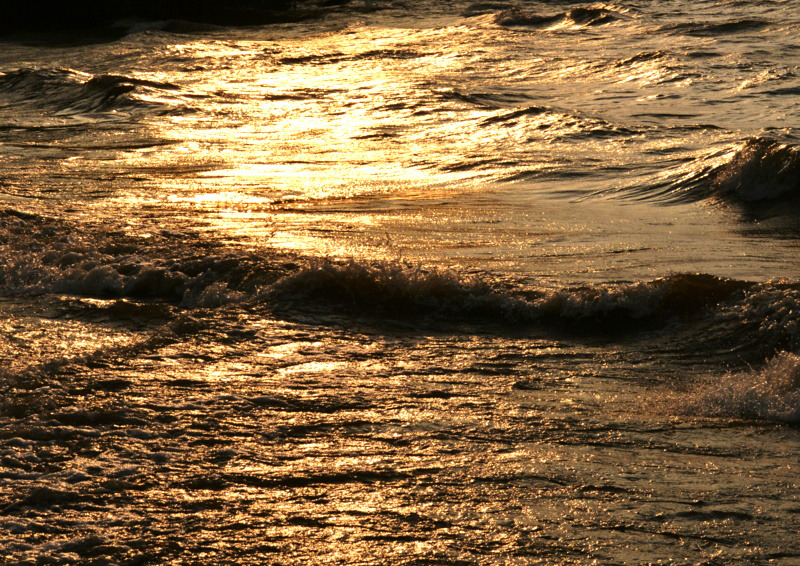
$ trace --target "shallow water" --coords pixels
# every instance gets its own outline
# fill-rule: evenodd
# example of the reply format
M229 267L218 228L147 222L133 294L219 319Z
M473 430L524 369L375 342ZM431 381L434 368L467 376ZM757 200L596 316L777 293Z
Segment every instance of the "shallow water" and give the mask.
M141 23L114 41L89 41L88 35L16 36L0 48L0 333L0 558L11 564L639 564L678 563L794 564L800 502L794 477L800 409L800 282L797 277L798 223L798 18L790 2L673 2L602 5L533 2L483 5L413 2L332 8L321 19L293 24L176 33L174 24Z

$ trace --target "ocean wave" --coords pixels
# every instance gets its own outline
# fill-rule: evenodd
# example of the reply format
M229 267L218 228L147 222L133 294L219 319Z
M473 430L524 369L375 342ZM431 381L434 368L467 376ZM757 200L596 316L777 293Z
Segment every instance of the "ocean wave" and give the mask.
M740 19L721 22L684 22L661 27L658 31L670 33L680 33L695 36L704 36L716 37L722 35L760 31L769 25L769 22L758 19Z
M690 314L745 288L746 284L703 275L676 275L647 282L568 288L558 290L505 284L487 275L481 277L394 262L336 262L329 260L305 260L272 253L209 251L204 242L166 233L137 238L109 230L94 234L54 219L12 209L0 210L0 241L5 260L0 266L0 292L7 295L22 294L61 293L99 297L138 297L171 301L189 308L247 300L263 302L281 310L319 308L401 315L422 313L499 321L540 321L605 322L612 319L635 321L648 318Z
M488 92L484 91L478 92L467 92L456 89L442 89L435 92L445 99L450 100L456 100L483 107L499 109L503 108L510 109L515 109L522 105L530 105L535 98L528 94L517 92ZM534 108L542 108L540 107L531 107Z
M496 24L505 27L517 27L540 28L545 29L559 27L590 27L612 23L618 20L621 15L607 7L590 6L586 7L577 7L565 12L547 16L542 16L523 11L517 8L513 8L501 11L495 15L494 20Z
M263 297L280 310L344 309L353 313L398 317L445 316L483 320L524 318L527 304L523 301L496 291L487 283L477 278L461 278L457 273L423 269L398 263L379 263L365 264L353 261L342 264L325 261L314 263L277 281Z
M4 259L0 266L0 294L8 296L54 293L107 299L128 297L169 302L188 308L213 307L238 300L247 292L251 296L260 285L267 284L286 274L287 265L274 266L275 257L221 252L215 254L166 233L139 238L127 237L112 231L86 232L58 220L12 209L0 210L0 246Z
M341 52L323 53L309 53L301 52L295 55L287 56L276 59L276 62L282 65L314 65L337 64L345 62L353 62L365 60L409 60L422 57L424 53L409 49L372 49L360 53L352 54L346 54Z
M485 127L502 126L508 128L517 127L536 135L543 135L553 140L605 139L636 134L635 130L597 118L582 115L576 112L571 112L544 106L527 106L520 108L500 110L482 120L479 125Z
M0 92L4 92L15 103L32 105L36 108L46 108L49 113L64 116L98 113L112 111L154 110L160 113L173 112L185 108L183 102L177 98L173 104L154 100L154 94L160 99L169 92L173 95L181 89L173 84L119 75L91 75L70 69L32 69L26 68L0 74Z
M782 350L800 352L800 283L795 280L775 280L753 285L736 300L721 303L714 313L707 321L709 330L706 334L707 339L726 345L731 351L738 351L742 358L758 360L772 353Z
M511 326L599 339L671 328L704 350L725 352L741 360L759 360L779 350L800 351L800 281L780 280L758 283L717 277L709 274L678 273L651 280L555 288L519 282L488 273L467 273L390 261L339 261L298 257L273 251L248 251L209 248L209 243L197 235L152 234L138 238L108 229L95 233L60 221L12 209L0 210L0 296L28 296L55 294L111 300L105 310L108 317L129 315L128 299L167 304L178 311L157 311L160 318L172 312L247 306L283 317L327 316L361 318L380 325L402 320L409 324L467 324Z
M551 140L603 139L641 134L642 128L632 128L613 123L600 118L586 115L578 111L558 108L553 106L532 104L533 97L522 92L496 92L486 91L470 92L458 89L443 89L435 91L437 95L446 100L454 100L479 107L488 111L476 121L476 127L485 128L518 128L525 134L536 137L545 136Z
M677 396L675 402L675 408L679 413L697 416L735 418L776 421L796 424L800 422L800 356L787 352L781 352L760 369L728 374L700 384L688 392Z
M657 61L669 57L670 53L663 51L649 51L638 53L639 54L614 62L614 67L621 68L635 66L653 61Z
M669 203L682 203L708 201L740 206L745 209L756 210L763 206L797 200L800 195L800 146L766 137L752 137L739 144L709 151L675 167L639 181L634 184L597 193L602 194L615 193L625 197ZM793 214L794 209L788 208L777 213ZM713 126L694 126L698 129L713 129Z
M796 197L800 191L800 151L797 146L779 142L771 138L754 137L747 140L734 154L730 160L715 171L712 180L713 194L724 199L733 199L747 203L787 197Z

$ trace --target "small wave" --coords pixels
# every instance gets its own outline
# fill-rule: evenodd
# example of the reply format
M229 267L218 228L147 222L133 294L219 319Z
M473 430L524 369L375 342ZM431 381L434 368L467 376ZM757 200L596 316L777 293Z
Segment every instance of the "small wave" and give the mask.
M787 352L782 352L773 358L761 369L738 373L731 373L697 387L688 393L678 396L676 403L678 411L684 414L711 417L724 417L776 421L796 424L800 422L800 356Z
M339 63L347 58L345 54L338 52L330 54L318 54L314 53L306 54L300 54L292 56L283 57L277 60L278 63L282 65L318 65Z
M620 136L626 136L634 134L634 130L613 124L602 119L585 116L575 112L569 112L553 108L541 106L528 106L526 107L500 111L482 120L480 125L485 127L499 125L511 127L522 125L532 131L543 133L552 139L605 139Z
M715 37L721 35L734 34L755 31L759 31L768 26L769 22L756 19L742 19L723 22L685 22L662 27L658 30L669 33L681 33L694 36L710 36Z
M746 90L755 88L767 84L794 80L798 77L793 70L786 68L771 68L764 71L760 72L754 77L742 82L738 88L740 90ZM777 95L795 95L800 93L800 86L794 86L792 87L784 87L767 90L763 90L764 94Z
M616 193L624 197L673 203L713 201L744 207L754 212L777 203L785 203L797 200L800 195L800 148L796 145L764 137L753 137L738 145L715 150L641 181L634 185L604 191L598 194ZM711 125L694 125L680 128L686 130L695 129L706 130L716 128ZM787 209L777 214L792 213L793 209Z
M668 56L668 53L661 51L654 51L650 52L643 52L628 58L615 62L615 67L624 67L633 66L648 62L662 59Z
M278 58L276 61L282 65L314 65L337 64L345 62L349 62L378 59L379 60L400 60L413 59L421 57L423 53L408 49L375 49L352 55L339 52L322 54L314 53L300 53L296 55Z
M17 94L20 98L39 97L50 92L72 86L88 79L90 75L69 69L62 68L54 69L39 69L24 68L0 74L0 90L10 94Z
M495 15L495 24L505 27L527 27L540 28L563 27L590 27L612 23L619 19L619 15L606 7L577 7L563 13L547 16L542 16L525 12L517 8L507 9Z
M501 109L499 108L515 109L522 105L530 104L534 97L524 93L514 92L466 92L456 89L442 89L435 92L446 100L456 100L482 107Z
M145 99L142 95L173 93L180 90L178 86L168 83L117 75L101 75L93 76L70 69L21 69L0 75L0 91L4 92L18 103L32 105L37 108L45 108L51 113L62 116L97 113L112 110L121 110L154 109L170 111L175 110L165 103L152 101L152 96ZM175 107L183 107L182 101L176 100Z
M278 281L269 291L268 298L282 309L306 309L321 306L339 305L348 309L355 308L365 312L378 308L386 314L418 315L433 310L460 313L500 308L502 302L487 286L477 282L463 282L452 274L428 272L418 269L409 269L399 264L379 263L368 265L352 262L342 265L326 262L322 262L303 269Z
M766 94L781 96L793 96L800 95L800 86L795 86L791 87L787 87L769 90L764 92Z
M200 236L159 234L136 238L109 229L94 233L68 223L12 209L0 210L0 296L57 294L117 301L127 299L171 305L167 311L228 308L237 305L266 310L280 316L326 316L365 318L380 323L466 324L515 326L590 338L626 335L678 326L695 348L721 350L739 359L758 360L780 350L800 351L800 283L793 281L749 282L703 274L679 273L648 281L556 288L517 283L488 273L472 274L393 262L345 262L305 259L276 252L252 252L210 248ZM109 308L95 315L122 316L129 310Z
M728 162L717 169L713 176L712 187L714 194L724 199L742 201L746 203L769 200L791 196L797 196L800 188L800 151L797 146L782 143L770 138L755 137L747 140Z
M448 100L456 100L494 111L479 119L477 127L519 127L533 134L544 135L551 139L582 139L586 138L601 139L612 137L633 135L641 132L614 124L599 118L587 116L575 111L570 111L548 106L531 105L532 97L524 93L512 92L467 92L455 89L435 91L441 97Z
M483 120L483 125L490 125L502 123L505 124L512 124L522 117L531 116L540 116L549 112L552 110L543 106L528 106L524 108L515 109L507 111L503 111L493 116L491 116Z

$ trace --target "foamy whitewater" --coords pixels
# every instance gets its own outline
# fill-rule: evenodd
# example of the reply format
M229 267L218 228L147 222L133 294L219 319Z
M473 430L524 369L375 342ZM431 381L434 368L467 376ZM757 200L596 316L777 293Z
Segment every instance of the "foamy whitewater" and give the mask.
M0 43L0 564L124 565L800 564L800 491L797 470L800 447L800 43L800 12L795 1L646 0L618 3L354 0L300 5L294 23L234 28L184 21L124 20L109 29L9 33Z

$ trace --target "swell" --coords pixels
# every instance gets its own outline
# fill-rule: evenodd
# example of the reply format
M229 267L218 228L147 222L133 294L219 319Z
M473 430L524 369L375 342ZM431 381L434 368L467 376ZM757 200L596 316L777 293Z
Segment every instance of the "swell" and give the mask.
M232 250L216 247L197 235L164 233L139 238L108 228L93 233L84 227L7 208L0 212L0 296L10 297L52 294L107 299L103 307L92 306L92 316L131 317L136 308L151 309L153 304L169 304L179 311L202 313L230 307L262 310L280 318L309 317L359 319L381 327L425 328L455 324L570 336L576 339L629 341L656 331L667 342L702 355L714 350L734 360L760 361L779 351L800 351L800 281L751 282L721 278L706 274L678 273L648 281L556 288L521 283L487 273L477 275L392 262L339 262L268 252Z

